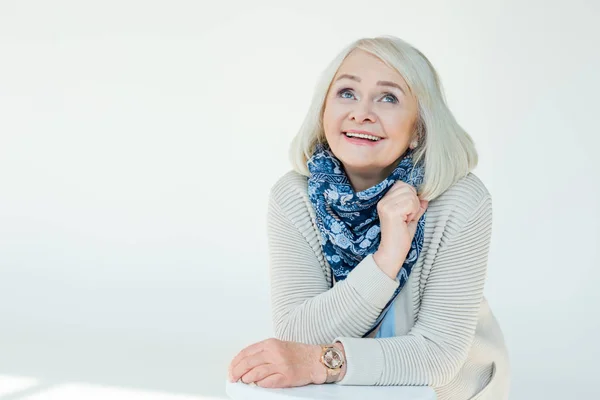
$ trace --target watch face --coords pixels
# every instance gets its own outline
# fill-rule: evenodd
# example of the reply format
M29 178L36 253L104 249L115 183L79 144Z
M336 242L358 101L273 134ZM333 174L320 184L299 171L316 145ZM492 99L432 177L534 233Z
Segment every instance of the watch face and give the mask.
M340 367L342 363L342 359L340 355L336 349L332 349L330 348L325 352L323 357L324 361L329 368L338 368Z

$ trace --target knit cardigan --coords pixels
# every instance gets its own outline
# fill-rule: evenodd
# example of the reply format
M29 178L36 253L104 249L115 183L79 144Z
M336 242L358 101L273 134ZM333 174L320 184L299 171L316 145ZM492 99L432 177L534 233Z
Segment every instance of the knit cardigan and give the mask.
M508 398L510 375L509 359L502 331L483 294L492 226L492 208L491 195L480 179L470 172L429 203L426 218L423 247L407 282L394 302L396 336L388 338L363 337L372 326L400 283L380 270L371 255L366 256L343 281L332 283L331 271L322 251L313 207L308 197L306 177L292 170L280 177L270 189L267 216L267 225L272 318L275 336L282 340L314 344L340 342L344 345L347 361L346 375L339 385L425 385L433 388L439 400L504 400Z

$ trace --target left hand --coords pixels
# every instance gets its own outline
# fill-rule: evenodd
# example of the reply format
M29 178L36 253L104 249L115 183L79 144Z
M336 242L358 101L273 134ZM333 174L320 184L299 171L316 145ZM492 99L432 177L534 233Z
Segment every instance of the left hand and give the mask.
M229 367L229 378L231 382L236 382L240 379L245 383L254 383L260 387L273 388L280 388L302 386L310 384L324 384L328 376L326 368L320 361L321 347L317 345L311 345L295 342L286 341L270 338L247 347L240 352L232 361Z

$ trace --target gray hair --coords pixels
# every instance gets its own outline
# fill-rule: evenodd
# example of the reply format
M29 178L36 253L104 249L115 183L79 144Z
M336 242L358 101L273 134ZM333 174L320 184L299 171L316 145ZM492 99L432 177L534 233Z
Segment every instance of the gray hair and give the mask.
M361 38L346 46L330 63L322 73L315 87L313 98L301 127L293 139L289 151L289 156L293 170L305 176L310 176L307 164L313 153L317 143L326 143L322 120L325 100L333 79L343 61L352 50L359 49L373 54L399 73L405 80L418 103L418 115L415 127L415 133L419 143L413 154L414 163L424 162L425 168L424 180L418 189L419 196L426 200L433 200L477 166L478 156L472 138L457 122L447 105L440 79L432 64L421 52L403 40L390 35L384 35L373 38Z

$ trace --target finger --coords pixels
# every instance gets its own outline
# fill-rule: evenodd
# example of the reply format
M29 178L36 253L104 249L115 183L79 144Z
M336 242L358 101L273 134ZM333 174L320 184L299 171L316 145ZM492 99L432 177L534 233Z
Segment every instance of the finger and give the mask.
M429 203L429 201L425 200L420 200L420 204L421 210L422 210L421 215L427 210Z
M409 222L416 218L420 215L419 214L421 210L421 208L419 200L416 196L410 196L406 201L407 211L409 211L406 216L405 222Z
M407 220L410 222L414 222L418 221L422 217L426 210L426 208L420 207L418 212L416 213L411 214L411 217Z
M285 378L282 374L278 373L277 373L270 375L261 380L255 383L259 386L265 388L283 388L289 386L285 384Z
M240 351L233 359L230 364L229 372L231 372L240 361L246 357L250 356L260 351L264 350L266 343L271 339L267 339L260 342L258 342L247 347Z
M390 188L388 192L393 193L399 191L408 191L413 192L416 196L417 192L416 189L411 185L403 181L396 181Z
M247 383L252 383L252 382L256 383L262 380L271 375L278 373L277 366L274 364L262 364L250 370L241 376L242 382Z
M420 209L419 212L419 216L421 216L424 214L428 207L429 203L429 201L419 199L419 205Z
M428 206L428 201L422 200L420 200L420 207L419 211L411 221L417 223L415 222L419 221L426 211Z
M231 379L235 382L241 377L249 371L258 366L266 364L268 361L268 353L262 350L258 352L246 357L238 362L232 369L230 373Z
M390 215L396 215L401 216L404 222L409 222L412 218L416 211L415 212L414 206L410 204L410 200L401 199L399 200L394 200L394 201L382 206L384 210L389 210Z
M395 207L402 207L408 212L414 209L418 209L418 197L409 191L400 191L402 192L397 192L383 198L379 202L383 208L384 207L389 204L393 204Z

